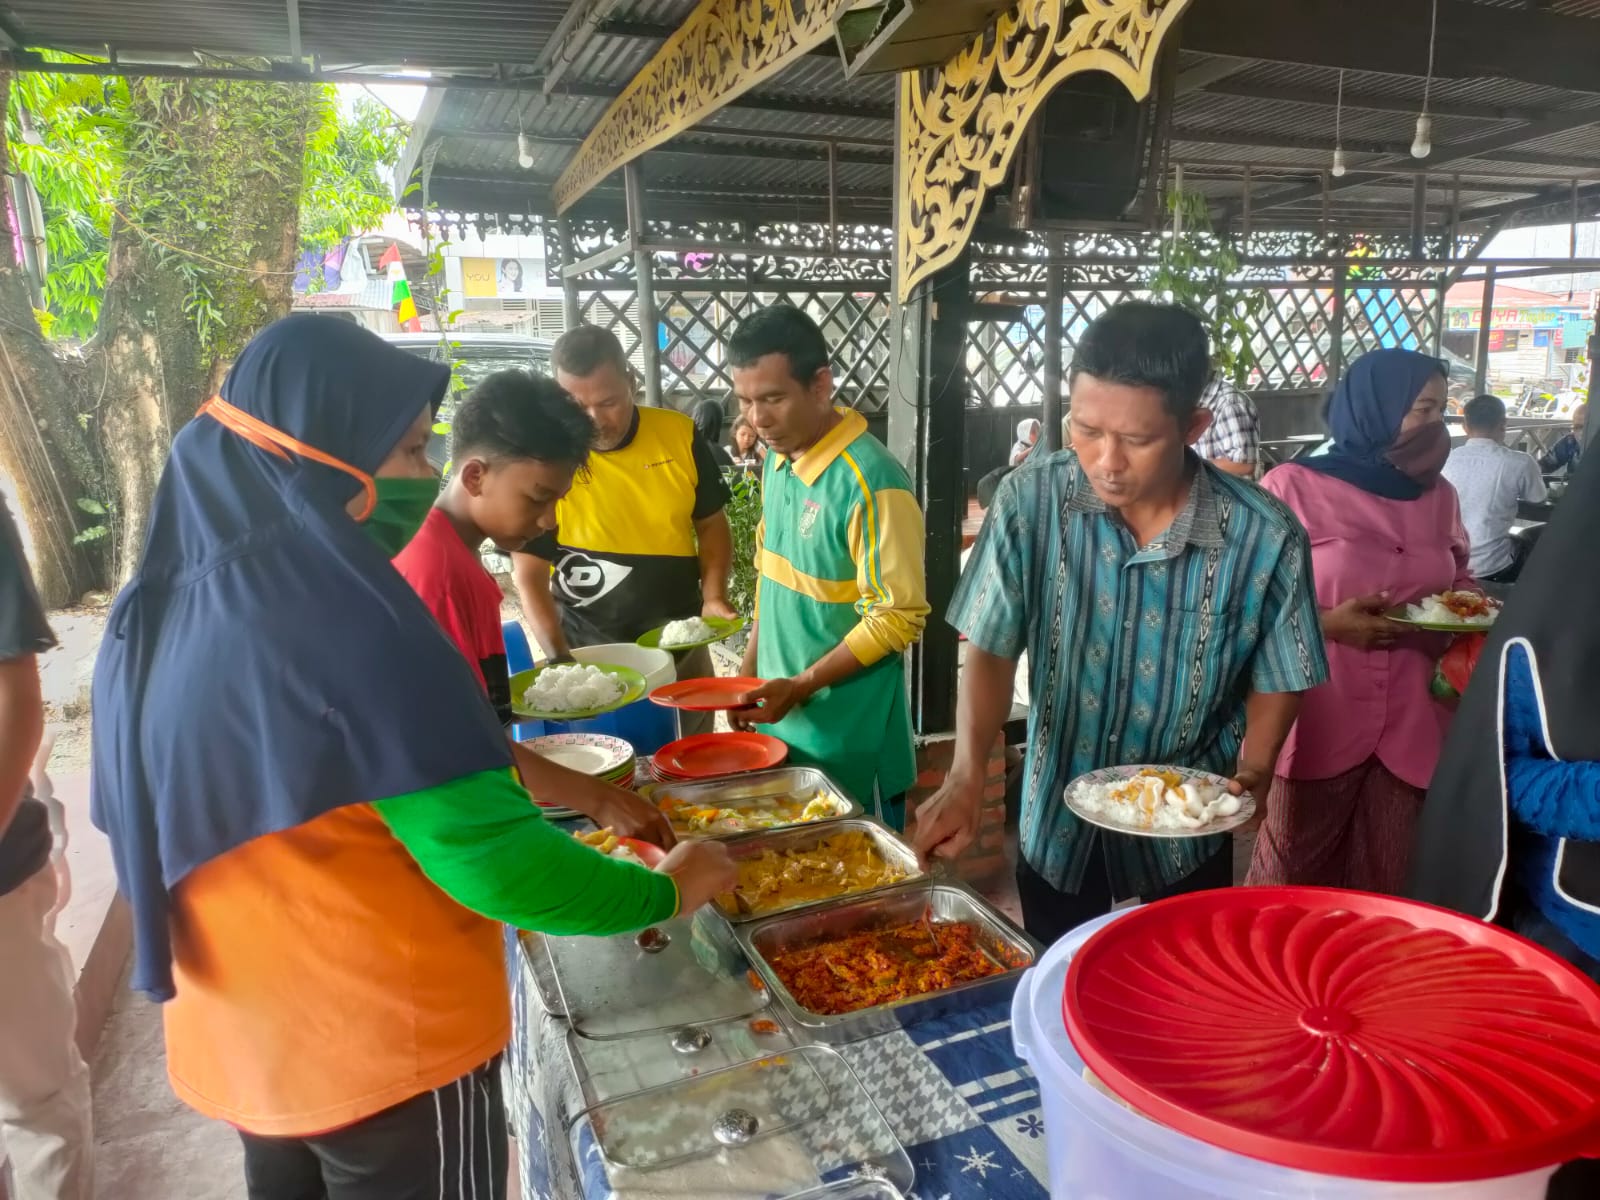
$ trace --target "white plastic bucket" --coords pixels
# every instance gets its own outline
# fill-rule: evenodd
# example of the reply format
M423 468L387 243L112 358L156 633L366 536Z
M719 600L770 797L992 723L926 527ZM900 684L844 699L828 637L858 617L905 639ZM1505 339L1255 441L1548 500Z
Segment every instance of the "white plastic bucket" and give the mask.
M1051 1200L1542 1200L1556 1166L1507 1178L1454 1183L1399 1183L1341 1178L1301 1171L1245 1157L1187 1136L1129 1110L1088 1083L1084 1077L1084 1063L1073 1048L1062 1014L1062 995L1072 955L1101 927L1122 915L1120 911L1079 927L1055 944L1020 980L1013 1000L1012 1023L1015 1051L1031 1066L1038 1081L1044 1118Z
M648 691L676 682L675 661L669 651L643 647L630 643L594 645L572 649L572 659L581 664L604 664L629 668L638 672L645 677Z

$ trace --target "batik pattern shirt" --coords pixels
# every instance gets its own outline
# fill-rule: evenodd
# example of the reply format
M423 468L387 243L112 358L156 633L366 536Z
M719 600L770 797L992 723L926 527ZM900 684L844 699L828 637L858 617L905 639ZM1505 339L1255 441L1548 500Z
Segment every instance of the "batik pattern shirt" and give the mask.
M1305 692L1328 677L1305 532L1287 508L1259 488L1190 458L1194 480L1187 503L1167 531L1141 549L1119 517L1100 502L1072 451L1024 464L1001 484L950 607L949 620L975 647L1005 658L1030 655L1030 707L1021 826L1022 852L1030 866L1055 888L1076 893L1092 853L1103 849L1113 890L1119 899L1148 893L1181 879L1222 848L1222 838L1160 839L1104 833L1074 817L1064 804L1064 790L1075 777L1103 766L1141 763L1183 765L1231 775L1237 766L1249 693Z

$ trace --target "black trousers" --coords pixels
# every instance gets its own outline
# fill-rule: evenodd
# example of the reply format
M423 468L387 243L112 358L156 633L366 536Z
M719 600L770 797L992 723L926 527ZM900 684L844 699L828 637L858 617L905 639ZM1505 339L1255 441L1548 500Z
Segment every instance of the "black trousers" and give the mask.
M508 1164L507 1126L498 1057L472 1073L345 1128L309 1138L266 1138L242 1132L248 1200L506 1200Z
M1025 929L1032 936L1048 946L1079 925L1110 912L1115 904L1102 850L1099 846L1091 855L1082 885L1076 894L1059 891L1048 883L1019 857L1016 878ZM1140 898L1147 902L1187 893L1232 886L1232 839L1230 835L1220 851L1182 879L1153 894Z

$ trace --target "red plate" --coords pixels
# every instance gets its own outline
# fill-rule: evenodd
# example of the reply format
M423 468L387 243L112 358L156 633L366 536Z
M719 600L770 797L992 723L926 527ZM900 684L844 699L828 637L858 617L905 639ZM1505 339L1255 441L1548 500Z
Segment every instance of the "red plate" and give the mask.
M620 843L630 849L647 868L654 869L666 858L666 852L656 845L632 837L623 837L618 839Z
M659 770L669 777L681 780L702 779L761 770L781 765L788 757L788 747L776 738L759 733L736 732L695 735L667 745L657 752L655 760Z
M711 677L682 681L661 687L650 693L649 699L659 705L690 711L728 711L751 707L740 702L741 696L762 686L766 681L748 677Z
M1600 1151L1600 991L1569 963L1498 927L1427 905L1385 896L1320 888L1237 888L1181 896L1131 911L1092 936L1071 960L1062 1001L1066 1028L1085 1064L1121 1099L1171 1129L1239 1154L1296 1169L1340 1177L1401 1182L1460 1182L1522 1174Z

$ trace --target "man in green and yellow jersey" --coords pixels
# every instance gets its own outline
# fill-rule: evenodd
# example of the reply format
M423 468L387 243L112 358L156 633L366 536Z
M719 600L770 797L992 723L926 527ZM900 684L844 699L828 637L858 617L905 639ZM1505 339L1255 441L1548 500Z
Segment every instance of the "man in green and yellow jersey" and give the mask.
M797 308L773 305L747 319L727 345L735 390L743 414L769 449L763 473L763 516L757 535L758 588L755 618L743 670L767 682L744 698L760 707L734 715L739 726L766 725L791 748L791 761L818 766L860 802L898 828L904 824L904 795L917 775L902 655L920 636L927 617L923 518L905 473L856 412L835 407L828 347L819 327Z
M726 595L732 557L732 537L724 509L730 493L709 446L697 436L692 418L673 410L637 405L634 378L620 342L610 331L581 325L559 337L551 353L556 381L585 409L597 427L597 441L584 472L556 508L556 529L531 542L513 557L515 578L529 627L551 661L569 659L572 646L631 642L670 621L697 616L734 617ZM700 649L678 656L679 679L714 675L709 651ZM684 714L685 734L710 731L710 714Z

